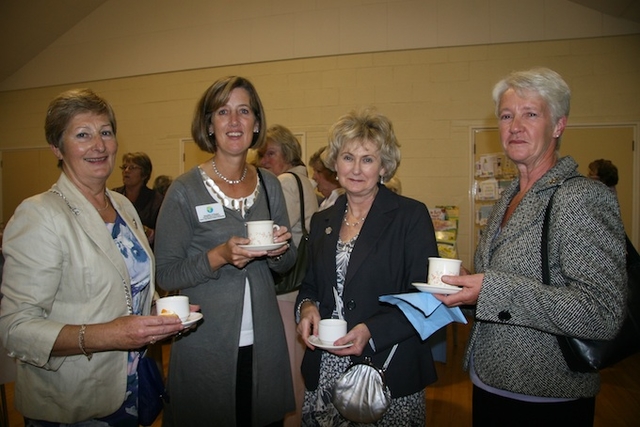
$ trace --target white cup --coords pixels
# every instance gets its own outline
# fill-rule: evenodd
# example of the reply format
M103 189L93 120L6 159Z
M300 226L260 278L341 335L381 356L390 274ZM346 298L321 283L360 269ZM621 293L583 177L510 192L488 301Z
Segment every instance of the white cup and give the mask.
M441 277L445 275L459 276L462 260L433 257L428 258L429 263L428 272L428 285L445 286L453 286L442 282Z
M273 234L274 228L280 228L271 220L262 220L260 221L249 221L246 223L247 231L247 236L250 240L250 245L257 246L270 245L274 243L274 239Z
M174 296L169 296L161 298L156 301L156 313L159 315L177 315L183 322L186 321L190 314L189 305L189 299L187 296L179 295Z
M346 335L347 331L347 323L345 320L337 319L321 319L319 325L318 338L325 344L329 345L333 345L336 340Z

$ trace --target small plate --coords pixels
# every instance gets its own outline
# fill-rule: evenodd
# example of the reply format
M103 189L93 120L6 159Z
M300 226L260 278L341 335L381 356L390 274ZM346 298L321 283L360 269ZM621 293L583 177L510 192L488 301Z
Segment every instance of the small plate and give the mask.
M341 349L351 347L354 343L350 343L343 345L336 346L332 345L326 344L317 337L318 336L311 335L309 338L309 343L316 347L324 349Z
M183 327L188 327L192 325L198 321L203 318L203 314L198 312L191 312L189 316L186 320L182 322Z
M424 283L412 283L412 285L421 291L434 294L443 294L447 295L452 294L459 292L462 288L457 286L445 285L447 284L439 285L431 285Z
M276 249L286 244L288 242L284 241L286 242L281 242L265 245L237 245L240 247L247 250L252 251L267 251Z

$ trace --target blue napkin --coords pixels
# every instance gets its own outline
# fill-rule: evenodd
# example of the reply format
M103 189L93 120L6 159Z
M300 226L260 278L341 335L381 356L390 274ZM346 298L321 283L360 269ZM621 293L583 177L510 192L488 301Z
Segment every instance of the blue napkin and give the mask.
M380 301L395 305L399 307L418 332L423 340L426 339L435 332L444 326L455 321L461 323L467 324L467 321L459 307L450 308L444 305L431 294L423 292L414 292L392 295L386 295L379 297Z

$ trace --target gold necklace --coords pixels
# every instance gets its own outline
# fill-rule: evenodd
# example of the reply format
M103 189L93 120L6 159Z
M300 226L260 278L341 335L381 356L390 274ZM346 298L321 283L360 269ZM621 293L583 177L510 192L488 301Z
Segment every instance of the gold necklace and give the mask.
M105 191L105 196L106 202L104 207L102 208L97 208L95 209L99 212L101 212L105 210L109 207L109 199L106 192Z

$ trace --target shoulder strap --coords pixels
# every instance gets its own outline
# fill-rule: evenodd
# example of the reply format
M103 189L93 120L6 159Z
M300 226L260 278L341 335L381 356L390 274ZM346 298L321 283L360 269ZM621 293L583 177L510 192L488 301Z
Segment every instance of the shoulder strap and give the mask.
M383 366L383 370L387 371L386 370L388 367L397 349L398 345L397 342L393 347L388 356Z
M302 184L300 178L293 172L286 172L292 174L295 178L296 179L299 192L300 205L301 217L300 215L301 221L301 226L303 234L304 235L308 234L306 228L305 224L306 222L305 218L304 201L304 196Z
M264 181L262 175L260 171L260 168L256 168L259 180L262 185L262 186L265 196L269 213L269 217L271 218L271 213L269 197L265 182Z

